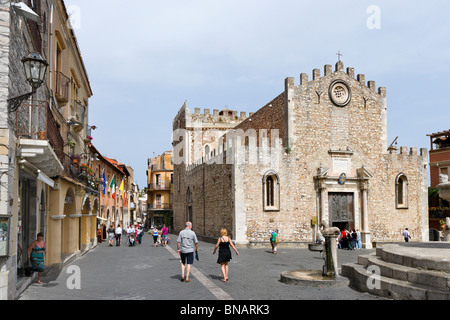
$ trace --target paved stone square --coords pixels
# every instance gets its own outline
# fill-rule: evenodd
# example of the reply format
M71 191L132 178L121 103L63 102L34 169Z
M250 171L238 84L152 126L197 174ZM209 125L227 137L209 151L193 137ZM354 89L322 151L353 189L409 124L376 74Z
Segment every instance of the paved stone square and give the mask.
M195 261L190 283L180 282L180 264L176 256L176 235L170 235L172 241L168 248L160 247L154 248L150 236L144 235L142 246L130 247L123 245L119 247L110 247L104 242L91 251L60 270L48 270L43 278L44 285L32 284L18 299L23 300L181 300L206 301L231 299L238 300L379 300L380 298L345 287L307 287L287 285L279 281L281 272L288 270L307 269L320 270L324 264L319 253L311 252L306 249L292 248L280 248L278 254L274 256L268 248L238 248L240 255L236 256L233 251L233 259L230 264L229 280L226 284L221 282L222 277L220 267L216 262L218 254L212 255L214 244L203 242L199 243L199 261ZM339 265L356 261L358 254L370 254L374 250L362 250L356 251L338 250ZM74 275L73 270L80 270L80 289L69 289Z

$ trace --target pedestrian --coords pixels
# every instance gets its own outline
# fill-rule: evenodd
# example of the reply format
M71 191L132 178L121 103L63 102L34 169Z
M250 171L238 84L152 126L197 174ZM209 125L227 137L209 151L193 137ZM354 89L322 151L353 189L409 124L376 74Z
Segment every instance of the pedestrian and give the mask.
M181 281L186 281L186 283L190 282L189 277L191 266L194 262L194 252L198 252L198 241L195 233L192 229L192 222L186 222L186 228L179 233L177 241L177 247L181 260ZM186 270L186 275L184 274Z
M102 228L101 225L98 229L97 234L97 239L99 244L101 244L103 240L102 235Z
M108 235L108 239L110 248L112 245L113 247L113 241L115 238L115 230L112 224L108 230L107 229Z
M276 230L275 231L271 233L270 240L272 248L272 252L273 254L277 254L277 247L279 243L279 232L280 231Z
M347 228L343 228L345 229L341 232L341 248L344 249L348 249L348 240L347 235L348 233Z
M353 250L352 243L352 233L350 229L348 232L347 230L347 244L348 250Z
M164 223L162 230L161 229L162 245L165 246L167 245L168 237L168 230L166 226L165 225Z
M143 231L142 226L139 226L138 229L138 244L141 245L142 243Z
M153 229L152 234L154 242L154 246L156 249L158 242L158 230L156 226Z
M223 276L222 282L227 282L228 280L229 263L232 258L230 247L235 251L236 255L239 255L238 251L231 240L227 235L227 231L224 227L221 231L221 236L218 240L213 252L213 256L215 254L217 249L219 248L219 251L217 263L221 265L221 269Z
M408 243L411 238L408 228L406 228L403 232L403 237L406 243Z
M115 231L116 242L116 246L120 246L121 243L122 231L121 225L119 224Z
M32 271L38 272L38 278L37 282L40 284L44 284L41 281L41 277L44 270L44 262L45 258L46 248L45 244L43 240L44 236L43 233L39 233L36 240L31 243L28 249L28 259L31 263Z
M351 234L352 242L352 247L355 251L358 247L358 237L355 229L353 229Z
M358 240L358 249L362 249L361 235L361 231L360 233L359 229L356 229L357 236Z
M128 224L125 230L125 234L127 239L126 241L126 245L130 244L129 243L130 231L130 227Z

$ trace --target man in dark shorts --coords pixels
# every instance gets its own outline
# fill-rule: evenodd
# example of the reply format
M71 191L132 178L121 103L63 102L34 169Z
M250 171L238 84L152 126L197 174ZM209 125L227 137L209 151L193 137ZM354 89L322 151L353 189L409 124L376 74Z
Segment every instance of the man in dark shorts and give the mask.
M186 229L180 232L177 240L177 244L178 252L181 258L181 272L182 270L181 281L190 282L189 277L191 266L194 261L194 252L198 252L198 241L195 232L192 231L192 223L187 221L186 225ZM186 278L185 275L185 270L186 272Z

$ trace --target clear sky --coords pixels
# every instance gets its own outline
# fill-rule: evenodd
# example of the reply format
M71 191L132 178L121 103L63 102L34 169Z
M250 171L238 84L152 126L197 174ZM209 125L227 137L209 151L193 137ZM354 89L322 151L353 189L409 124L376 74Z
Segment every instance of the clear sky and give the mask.
M300 73L312 74L313 68L320 68L322 75L324 64L335 64L340 49L345 67L355 67L355 74L366 74L366 80L376 81L377 87L387 87L388 103L388 136L389 144L399 135L398 146L430 148L428 134L450 129L449 73L450 69L450 2L446 0L421 1L331 0L306 1L294 0L150 0L119 1L112 0L66 0L94 93L90 101L90 125L99 126L93 134L95 146L105 155L132 166L135 171L135 179L142 190L146 185L147 159L171 149L172 120L187 99L189 108L214 109L228 108L239 111L254 112L283 92L285 77L295 77L298 86Z

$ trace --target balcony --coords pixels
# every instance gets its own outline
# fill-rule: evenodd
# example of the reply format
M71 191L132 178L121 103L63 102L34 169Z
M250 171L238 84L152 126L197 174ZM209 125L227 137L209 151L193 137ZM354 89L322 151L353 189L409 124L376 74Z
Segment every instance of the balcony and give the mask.
M170 191L172 186L172 183L162 183L158 184L150 184L148 185L148 189L151 191Z
M81 160L72 156L72 157L64 153L63 168L64 166L64 176L81 184L87 188L86 190L91 192L92 194L97 195L99 194L99 187L101 183L101 178L97 177L93 169L86 165L80 164Z
M161 210L172 210L173 208L173 204L167 203L162 203L160 204L148 204L148 210L154 211Z
M55 82L56 86L55 91L55 96L60 106L61 107L65 105L66 105L69 100L69 86L71 81L72 80L63 74L63 73L56 71L55 74Z
M63 171L62 158L64 145L64 141L60 133L56 122L50 109L47 101L34 101L33 103L25 102L16 110L16 135L19 140L19 145L18 156L28 161L45 174L50 177L55 177L60 175Z

